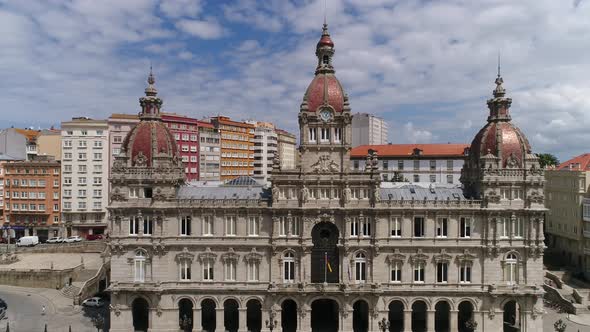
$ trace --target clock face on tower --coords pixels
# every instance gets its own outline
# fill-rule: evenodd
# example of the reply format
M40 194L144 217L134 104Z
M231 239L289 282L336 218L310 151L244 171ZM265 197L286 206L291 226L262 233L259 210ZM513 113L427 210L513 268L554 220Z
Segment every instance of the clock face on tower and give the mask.
M332 112L328 109L324 109L320 111L319 115L322 121L326 122L330 120L332 116Z

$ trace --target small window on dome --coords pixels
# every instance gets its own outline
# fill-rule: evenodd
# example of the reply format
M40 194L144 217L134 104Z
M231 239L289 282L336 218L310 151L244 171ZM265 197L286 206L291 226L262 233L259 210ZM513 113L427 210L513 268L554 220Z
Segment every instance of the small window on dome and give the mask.
M323 64L329 64L329 57L328 55L324 55L323 58Z

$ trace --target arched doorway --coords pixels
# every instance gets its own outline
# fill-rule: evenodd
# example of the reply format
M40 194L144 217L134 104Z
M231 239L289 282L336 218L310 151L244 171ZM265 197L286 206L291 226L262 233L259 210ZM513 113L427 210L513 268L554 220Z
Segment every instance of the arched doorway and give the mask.
M363 300L357 300L353 305L353 332L367 332L369 324L369 308L367 302Z
M215 302L211 299L204 299L201 303L201 311L202 329L205 331L215 331L216 327L216 306Z
M449 318L450 314L450 305L445 301L439 301L435 306L435 332L449 332L450 328L450 322Z
M133 326L135 331L147 332L149 325L149 305L147 301L143 298L136 298L132 303L132 310Z
M334 224L327 222L321 222L313 227L311 234L312 236L313 246L311 258L311 283L321 283L325 282L330 283L339 283L339 252L337 247L339 235L338 229Z
M295 301L289 299L282 302L281 307L281 325L283 332L297 332L297 305Z
M338 331L339 323L339 307L337 302L333 300L329 299L319 299L312 302L311 324L312 332L334 332Z
M187 299L181 299L178 304L179 312L179 327L181 331L187 332L191 332L193 328L193 304L191 300Z
M388 318L390 323L390 327L389 332L402 332L404 329L404 304L398 300L394 300L389 305L389 311Z
M421 332L426 331L426 327L427 317L426 318L427 311L427 307L424 301L415 301L412 306L412 318L411 327L413 332Z
M233 332L237 332L239 325L239 309L238 311L239 306L236 300L232 299L229 299L224 302L224 323L225 331Z
M520 308L517 302L512 300L505 303L503 309L504 310L503 317L503 332L515 332L520 331Z
M246 304L247 310L247 330L253 332L260 332L262 328L262 322L261 305L260 301L254 299L250 299Z
M458 326L459 332L474 332L474 320L473 313L474 309L472 303L468 301L464 301L459 304L458 309Z

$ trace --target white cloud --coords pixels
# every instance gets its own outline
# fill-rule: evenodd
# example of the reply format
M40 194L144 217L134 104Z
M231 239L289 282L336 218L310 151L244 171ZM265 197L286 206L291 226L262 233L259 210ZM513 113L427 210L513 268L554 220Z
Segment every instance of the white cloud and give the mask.
M196 20L184 19L177 22L176 25L177 27L187 33L200 38L205 39L216 39L222 37L224 33L223 27L213 19L205 20Z
M159 5L159 9L167 16L174 18L186 16L190 17L194 17L201 13L203 4L201 0L162 0Z

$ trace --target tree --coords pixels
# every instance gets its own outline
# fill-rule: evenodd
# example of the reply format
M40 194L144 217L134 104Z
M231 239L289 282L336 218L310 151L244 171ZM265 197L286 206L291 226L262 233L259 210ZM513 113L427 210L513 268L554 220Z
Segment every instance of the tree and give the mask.
M560 163L559 162L558 158L552 154L548 153L539 153L541 154L537 154L539 161L540 165L542 168L546 168L548 166L556 166Z
M560 319L554 323L554 328L556 332L565 332L567 326L568 325L564 323L562 319Z
M395 171L391 180L393 182L408 182L403 175L399 171Z

